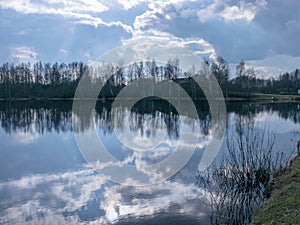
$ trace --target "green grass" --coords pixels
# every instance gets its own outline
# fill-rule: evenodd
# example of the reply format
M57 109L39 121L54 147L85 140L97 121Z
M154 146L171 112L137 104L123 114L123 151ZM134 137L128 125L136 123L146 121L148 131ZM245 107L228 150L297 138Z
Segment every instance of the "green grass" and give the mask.
M300 224L300 152L297 157L293 160L283 175L275 178L274 179L271 184L271 193L270 197L254 215L252 224L286 224L284 225L293 224Z

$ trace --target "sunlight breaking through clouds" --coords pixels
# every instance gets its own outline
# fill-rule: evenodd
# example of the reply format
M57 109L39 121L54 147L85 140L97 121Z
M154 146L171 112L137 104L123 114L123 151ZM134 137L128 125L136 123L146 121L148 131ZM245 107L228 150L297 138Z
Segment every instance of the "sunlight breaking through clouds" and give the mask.
M10 37L4 39L1 47L0 60L5 61L9 60L30 61L42 60L53 61L94 60L106 51L121 44L135 41L150 40L161 40L180 43L194 52L200 57L207 57L215 60L217 56L221 56L234 66L241 60L250 61L253 66L270 58L282 55L292 58L299 57L300 53L297 45L300 32L300 17L297 11L299 2L295 0L288 1L284 3L279 0L270 1L264 0L244 0L238 1L228 0L224 1L220 0L197 1L193 0L157 1L143 0L115 0L111 1L97 0L84 1L80 0L73 1L69 0L1 0L0 6L3 25L0 29L0 33ZM293 59L289 65L285 66L284 61L276 62L277 66L257 65L257 72L260 77L273 75L277 76L279 71L293 71L297 66ZM49 35L40 35L46 33L50 28ZM17 50L16 46L26 48ZM52 25L59 21L59 25ZM44 45L49 43L49 48Z

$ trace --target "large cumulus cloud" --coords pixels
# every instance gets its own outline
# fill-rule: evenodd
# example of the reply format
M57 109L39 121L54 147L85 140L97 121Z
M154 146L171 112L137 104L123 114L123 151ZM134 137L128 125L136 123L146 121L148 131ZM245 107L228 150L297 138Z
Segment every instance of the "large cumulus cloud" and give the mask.
M300 15L298 11L300 3L296 0L288 0L283 2L279 0L194 0L152 1L148 0L128 1L121 0L105 1L74 1L50 0L36 1L32 0L12 1L4 0L0 2L1 18L0 33L3 37L0 56L1 61L11 60L17 48L21 47L37 51L36 58L50 61L54 60L69 61L81 59L86 60L92 60L111 48L127 41L148 37L154 37L181 43L203 56L215 57L217 55L222 56L231 63L236 63L241 59L255 63L278 55L290 57L300 57L300 48L298 48L298 40L300 33Z

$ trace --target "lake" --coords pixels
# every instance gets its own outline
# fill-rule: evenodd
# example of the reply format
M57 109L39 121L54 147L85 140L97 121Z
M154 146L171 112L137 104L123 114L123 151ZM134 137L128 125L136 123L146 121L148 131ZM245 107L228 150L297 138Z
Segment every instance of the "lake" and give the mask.
M212 127L209 105L205 102L195 102L199 119L185 115L179 115L175 108L165 101L150 100L138 102L131 110L124 106L112 107L112 101L98 102L90 118L80 118L79 126L73 127L74 117L71 101L0 101L0 224L176 224L209 224L211 210L209 193L199 185L198 174L198 166L210 136ZM153 165L169 157L176 148L185 128L193 131L199 129L199 137L193 153L185 165L166 180L149 185L121 185L114 179L108 179L88 164L77 145L74 134L86 132L94 127L105 148L118 161L136 167L142 168ZM274 136L274 151L285 153L283 158L288 159L296 154L296 143L300 138L300 103L271 103L233 102L227 104L227 118L226 125L229 137L236 128L236 120L252 123L256 131L262 134L265 130ZM213 164L218 165L227 155L226 137ZM131 149L132 145L139 143L152 151L139 152ZM122 135L130 133L133 137L126 145L122 144ZM153 147L151 142L159 138L159 145ZM123 171L115 171L116 176L123 178ZM93 146L91 141L87 146Z

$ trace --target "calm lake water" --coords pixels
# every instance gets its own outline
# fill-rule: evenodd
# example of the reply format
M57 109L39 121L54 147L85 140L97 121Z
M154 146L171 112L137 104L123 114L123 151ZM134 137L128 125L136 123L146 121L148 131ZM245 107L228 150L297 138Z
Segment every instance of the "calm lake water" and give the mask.
M113 108L111 102L98 102L93 117L99 137L105 146L115 158L129 164L140 165L157 163L171 154L180 136L182 127L200 127L201 136L192 157L182 169L168 180L149 186L134 187L121 185L110 181L98 174L87 165L76 144L74 133L89 129L93 124L88 120L81 123L81 130L72 127L72 101L51 101L43 102L36 101L6 102L2 101L0 107L0 224L178 224L210 224L210 199L207 192L197 185L197 168L205 147L205 143L211 132L211 119L208 105L202 102L197 104L199 119L179 116L175 109L164 101L147 101L139 103L131 110L125 107ZM254 123L255 128L260 132L265 129L275 134L275 151L284 151L286 159L295 153L296 141L300 140L300 103L227 103L227 126L229 131L233 130L236 118L246 118ZM144 143L158 136L162 132L166 134L158 153L139 157L133 153L129 147L123 146L116 135L116 129L119 134L131 132L135 139ZM216 165L226 155L226 143L225 139L215 160Z

